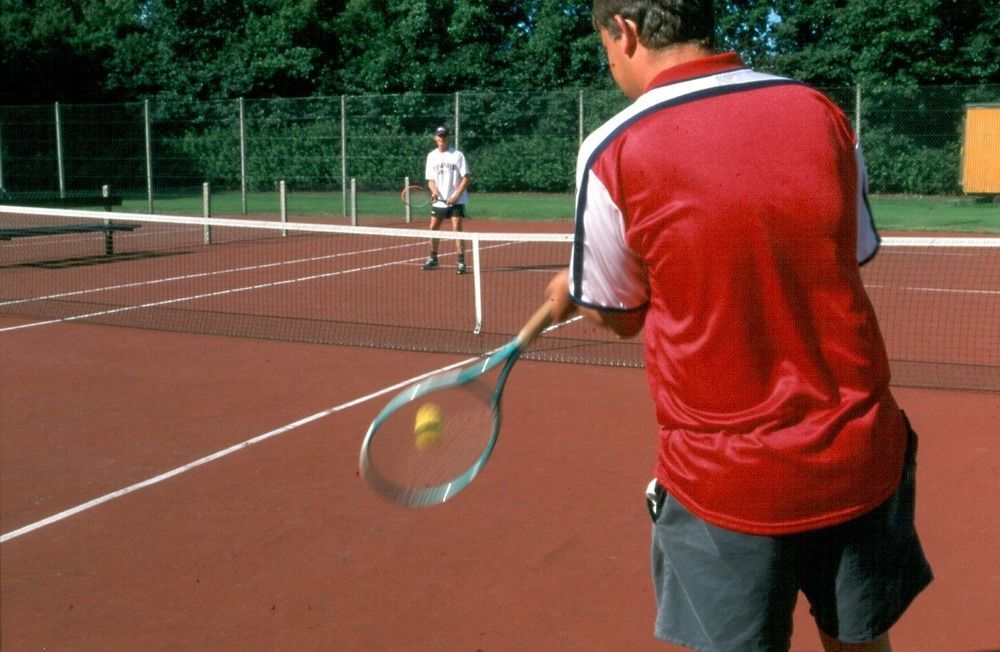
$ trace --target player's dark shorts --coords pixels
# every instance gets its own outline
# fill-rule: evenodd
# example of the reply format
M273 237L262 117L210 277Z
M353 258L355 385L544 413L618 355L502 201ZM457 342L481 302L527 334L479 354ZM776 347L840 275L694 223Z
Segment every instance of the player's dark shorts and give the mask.
M871 641L890 629L921 590L932 580L931 568L925 558L914 525L914 511L917 435L910 429L904 473L895 494L872 511L847 523L800 534L772 537L743 534L713 526L693 515L658 484L647 504L653 517L652 572L658 607L655 636L699 651L787 651L790 645L794 607L799 590L806 595L818 627L828 635L845 642Z
M431 208L431 213L433 217L444 218L450 218L454 217L465 218L465 204L457 204L455 205L449 205L440 207L432 205Z

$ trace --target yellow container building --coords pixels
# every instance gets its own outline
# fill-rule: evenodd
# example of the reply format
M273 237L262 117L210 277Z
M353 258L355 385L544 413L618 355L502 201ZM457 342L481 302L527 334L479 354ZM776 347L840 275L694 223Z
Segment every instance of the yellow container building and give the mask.
M962 160L962 186L965 194L1000 194L1000 102L991 104L971 104L966 106L966 112Z

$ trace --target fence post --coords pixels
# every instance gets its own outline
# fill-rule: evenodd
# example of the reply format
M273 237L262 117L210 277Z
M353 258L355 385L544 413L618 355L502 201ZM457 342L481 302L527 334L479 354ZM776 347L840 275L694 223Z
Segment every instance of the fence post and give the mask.
M460 94L457 90L454 95L454 146L457 150L461 148L460 141L460 131L461 127L460 110Z
M154 200L153 179L152 156L151 120L150 116L149 101L144 99L144 131L146 162L147 203L149 214L154 213Z
M241 189L241 198L242 214L246 216L248 212L247 197L246 149L246 137L245 120L244 97L238 98L239 118L240 161Z
M3 139L2 135L3 131L3 125L4 124L0 123L0 190L1 192L4 186L3 169Z
M57 167L59 191L60 198L65 198L66 194L63 144L61 116L60 106L59 102L55 102L54 109L55 128L57 159Z
M860 142L861 132L861 87L860 83L856 83L855 96L855 131L856 137Z
M347 161L346 138L346 108L345 95L340 95L340 134L341 156L341 165L342 215L348 216L347 188Z
M584 137L584 90L579 90L578 109L578 147L582 145Z

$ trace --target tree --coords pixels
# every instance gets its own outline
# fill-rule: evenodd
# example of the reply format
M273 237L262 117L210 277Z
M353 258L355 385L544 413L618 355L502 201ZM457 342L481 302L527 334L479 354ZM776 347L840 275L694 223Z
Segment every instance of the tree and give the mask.
M145 0L137 14L137 23L114 34L106 34L106 41L114 43L108 62L107 87L128 93L133 96L154 95L167 98L216 99L311 93L321 51L311 43L316 0L246 0L238 4L224 0Z
M770 66L775 55L772 29L777 19L772 9L771 2L761 2L757 0L721 0L716 2L717 44L718 48L737 51L748 65L758 68L765 68Z
M500 88L515 90L533 89L546 90L570 87L588 87L611 82L603 68L599 41L594 33L590 12L591 2L587 0L572 2L556 0L537 0L522 3L523 22L512 26L510 40L512 65Z
M990 2L951 0L884 0L877 2L862 0L778 0L772 3L777 19L772 30L775 69L817 85L886 84L967 84L1000 82L1000 12L989 8Z
M323 85L328 92L353 94L410 92L441 93L480 88L492 88L502 83L510 64L510 26L523 20L522 5L498 0L418 0L402 3L379 0L350 0L345 9L335 20L334 27L343 44L342 66Z
M102 86L104 71L99 50L80 28L84 18L85 6L80 3L69 3L58 0L41 0L34 2L23 0L0 0L0 74L4 82L0 85L0 104L32 104L56 100L71 101L93 101L106 98Z
M98 102L145 99L224 99L356 94L609 87L610 83L590 21L591 0L408 0L240 0L0 0L0 99L1 103ZM989 0L718 0L718 44L739 51L752 66L794 76L820 86L1000 83L1000 14Z

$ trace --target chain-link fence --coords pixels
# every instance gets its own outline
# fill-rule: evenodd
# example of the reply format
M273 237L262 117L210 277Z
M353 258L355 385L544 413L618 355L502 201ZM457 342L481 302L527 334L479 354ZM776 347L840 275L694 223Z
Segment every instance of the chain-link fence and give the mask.
M154 197L199 193L205 181L218 190L273 191L281 180L294 190L344 191L352 178L362 190L399 190L404 178L422 179L424 158L433 145L430 132L440 123L452 128L452 144L464 151L472 164L476 191L569 192L573 187L576 149L584 136L628 103L618 91L565 91L549 92L464 92L453 94L413 94L177 103L147 102L105 105L0 106L0 186L14 191L67 192L99 189L107 183L117 194L131 198L148 198L152 208ZM821 89L845 110L862 137L875 193L960 194L961 150L965 107L970 103L1000 102L1000 85Z

